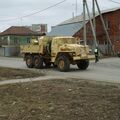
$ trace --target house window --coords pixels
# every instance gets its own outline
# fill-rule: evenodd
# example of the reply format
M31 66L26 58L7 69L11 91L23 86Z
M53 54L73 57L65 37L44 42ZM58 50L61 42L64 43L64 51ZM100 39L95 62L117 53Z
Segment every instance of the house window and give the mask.
M105 19L104 22L105 20L106 29L109 30L110 28L110 22L106 17Z
M118 27L120 31L120 23L118 23Z
M14 44L17 45L19 44L18 39L16 36L14 39Z
M87 34L93 33L92 32L91 26L87 26Z
M30 43L30 38L27 38L27 43Z
M17 40L15 38L14 43L15 44L17 44Z

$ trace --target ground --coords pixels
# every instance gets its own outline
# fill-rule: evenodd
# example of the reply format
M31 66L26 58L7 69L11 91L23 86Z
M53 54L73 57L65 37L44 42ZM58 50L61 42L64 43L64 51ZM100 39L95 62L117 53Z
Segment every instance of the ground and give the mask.
M58 76L74 78L90 80L105 81L120 83L120 58L114 57L112 58L102 59L101 58L97 64L93 61L90 61L90 65L87 70L83 71L82 70L78 70L77 66L75 65L71 66L71 67L70 71L66 73L60 72L56 69L54 68L46 68L38 70L37 70L38 72L39 71L46 74L47 75L54 76L58 77ZM4 57L0 57L0 66L7 67L17 68L22 69L29 69L26 67L25 60L24 62L22 58L12 58ZM34 70L36 71L36 70L37 69L30 69L34 71Z
M44 74L39 72L38 74L38 72L34 72L29 70L24 70L18 69L8 68L0 67L0 82L2 80L15 79L29 78L34 77L43 76Z
M57 80L40 81L21 84L17 84L0 86L0 120L119 120L120 118L120 84L113 84L103 83L92 81L88 81L77 79L71 79L65 80L55 79Z
M46 68L41 70L35 69L30 69L30 71L26 68L25 64L22 59L16 58L0 58L0 66L10 67L17 68L17 69L6 69L0 68L0 72L1 76L0 80L5 80L0 82L0 120L119 120L120 118L120 76L119 78L120 72L120 62L119 58L113 58L105 59L101 60L97 65L92 61L90 64L89 68L85 71L78 70L76 66L71 66L70 72L64 73L65 72L60 72L53 68ZM17 78L28 77L33 77L33 73L41 75L46 75L41 78L37 78L37 81L33 79L28 80L22 79L25 83L19 83L18 84L19 80L17 80L9 82L9 79ZM27 69L23 71L22 69ZM48 80L43 79L47 78Z

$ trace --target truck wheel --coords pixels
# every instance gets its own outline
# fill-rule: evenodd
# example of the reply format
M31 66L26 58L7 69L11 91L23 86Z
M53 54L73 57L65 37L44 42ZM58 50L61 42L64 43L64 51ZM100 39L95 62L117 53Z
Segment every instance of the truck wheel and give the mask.
M41 56L37 55L35 56L34 57L34 67L38 69L41 68L43 68L43 58Z
M53 67L56 68L57 68L57 65L53 63Z
M70 63L69 59L65 56L61 56L58 58L57 65L58 69L62 72L66 72L69 71L70 67Z
M81 60L77 62L77 64L78 68L82 70L86 70L88 68L89 64L89 60Z
M51 62L48 60L44 60L44 62L46 67L50 67L51 66Z
M27 67L29 68L33 68L33 57L31 55L27 55L25 58Z

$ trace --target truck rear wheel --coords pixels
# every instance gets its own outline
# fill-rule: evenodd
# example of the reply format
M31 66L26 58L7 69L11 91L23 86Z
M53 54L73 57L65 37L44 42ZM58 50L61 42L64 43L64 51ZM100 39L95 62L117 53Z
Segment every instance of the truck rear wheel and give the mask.
M33 59L32 55L26 55L25 60L26 60L26 64L28 68L33 68Z
M34 67L38 69L41 68L43 68L43 58L41 56L37 55L35 56L34 57Z
M77 62L77 64L78 68L82 70L86 70L88 68L89 64L89 60L81 60Z
M58 58L57 65L58 69L62 72L65 72L69 71L70 67L70 63L69 59L65 56L63 56L65 55L61 56Z

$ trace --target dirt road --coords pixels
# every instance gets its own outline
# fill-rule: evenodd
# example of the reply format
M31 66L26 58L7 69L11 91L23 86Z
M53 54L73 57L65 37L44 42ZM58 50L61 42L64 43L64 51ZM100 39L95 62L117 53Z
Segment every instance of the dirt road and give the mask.
M89 67L86 71L82 71L77 69L77 66L71 66L71 71L66 73L57 71L56 69L52 68L45 69L39 70L37 70L38 71L45 73L47 74L45 75L54 76L60 76L58 77L62 76L70 78L77 78L91 80L103 81L110 82L120 83L120 58L106 58L108 59L104 59L100 60L100 62L96 64L97 63L91 62ZM10 58L0 57L0 66L16 68L27 69L27 68L24 61L20 58ZM37 69L31 69L35 71L36 71L36 70Z

